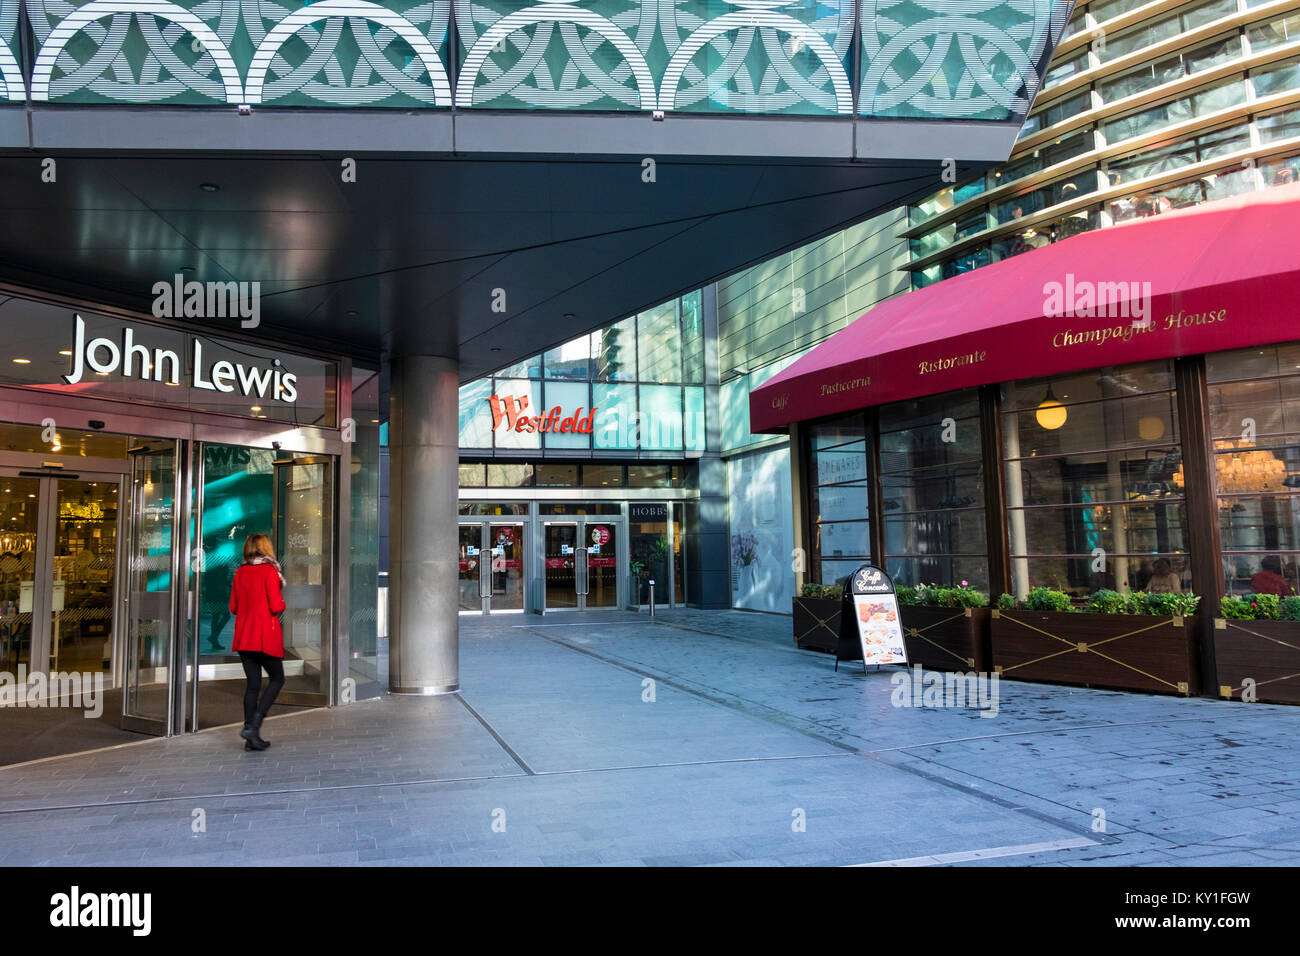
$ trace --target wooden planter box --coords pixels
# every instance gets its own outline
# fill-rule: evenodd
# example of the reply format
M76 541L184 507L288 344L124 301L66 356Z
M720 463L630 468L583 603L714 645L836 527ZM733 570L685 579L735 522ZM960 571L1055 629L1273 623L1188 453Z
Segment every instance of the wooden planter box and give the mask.
M1253 680L1256 699L1263 702L1300 704L1300 622L1276 620L1239 620L1215 618L1213 632L1219 697L1241 699L1246 679Z
M1009 679L1063 683L1081 686L1188 695L1196 693L1194 654L1194 618L993 609L990 630L994 671Z
M844 603L840 600L805 598L797 595L793 600L793 620L794 642L801 649L813 650L835 654L839 643Z
M986 672L990 669L989 633L991 613L989 608L947 608L912 605L899 608L909 663L931 669Z

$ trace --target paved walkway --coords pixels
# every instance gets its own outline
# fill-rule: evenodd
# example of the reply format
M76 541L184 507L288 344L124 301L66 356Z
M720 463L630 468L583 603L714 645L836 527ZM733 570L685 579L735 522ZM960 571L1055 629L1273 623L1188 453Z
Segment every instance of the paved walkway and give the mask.
M974 709L894 707L890 669L870 673L791 646L789 618L737 612L672 610L655 617L632 613L462 619L462 696L428 699L389 697L267 720L264 733L275 745L263 754L246 754L233 728L0 769L0 864L339 864L676 865L866 864L1043 865L1148 864L1240 865L1300 863L1300 708L1103 692L1003 681L995 718Z

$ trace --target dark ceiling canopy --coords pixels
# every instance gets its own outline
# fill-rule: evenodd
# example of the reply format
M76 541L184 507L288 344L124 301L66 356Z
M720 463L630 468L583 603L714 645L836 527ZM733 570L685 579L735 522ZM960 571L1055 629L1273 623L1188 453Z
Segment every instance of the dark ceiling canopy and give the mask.
M248 148L130 149L124 141L93 151L94 133L47 135L47 144L0 152L0 279L148 312L154 284L181 273L186 279L261 282L263 336L335 349L372 361L393 351L458 356L466 381L942 187L944 149L958 153L966 130L975 160L955 163L958 177L983 168L1014 140L1015 129L928 123L914 124L918 158L905 158L896 137L871 151L855 145L842 156L823 148L827 130L853 129L853 139L868 142L869 123L752 119L730 127L743 150L771 137L773 158L736 155L722 147L727 128L700 122L695 138L678 126L676 144L657 151L631 138L587 137L575 119L528 116L528 136L557 138L550 152L509 150L510 116L498 124L505 138L494 148L474 152L295 150L282 139ZM94 114L102 125L142 115L114 108ZM41 180L46 158L56 160L55 182ZM790 137L806 131L809 158ZM347 159L355 160L355 182L343 176ZM691 154L692 141L715 151Z

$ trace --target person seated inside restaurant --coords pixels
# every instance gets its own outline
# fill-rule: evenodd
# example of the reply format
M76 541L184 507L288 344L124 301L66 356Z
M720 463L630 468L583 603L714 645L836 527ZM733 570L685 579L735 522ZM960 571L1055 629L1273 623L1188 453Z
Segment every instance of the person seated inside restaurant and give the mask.
M1283 576L1282 571L1281 559L1275 555L1266 555L1261 560L1261 570L1255 573L1251 579L1251 585L1253 592L1258 594L1289 595L1293 593L1294 589L1291 583Z
M1182 593L1181 577L1173 569L1168 559L1160 558L1154 562L1151 576L1148 581L1145 589L1147 593Z

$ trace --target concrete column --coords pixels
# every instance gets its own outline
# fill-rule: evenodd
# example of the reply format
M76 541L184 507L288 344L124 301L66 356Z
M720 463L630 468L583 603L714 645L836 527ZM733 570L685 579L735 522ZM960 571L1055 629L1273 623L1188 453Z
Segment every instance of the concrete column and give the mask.
M457 532L458 473L458 362L454 359L424 355L394 356L391 367L390 418L390 690L395 693L433 695L459 691L458 651Z

